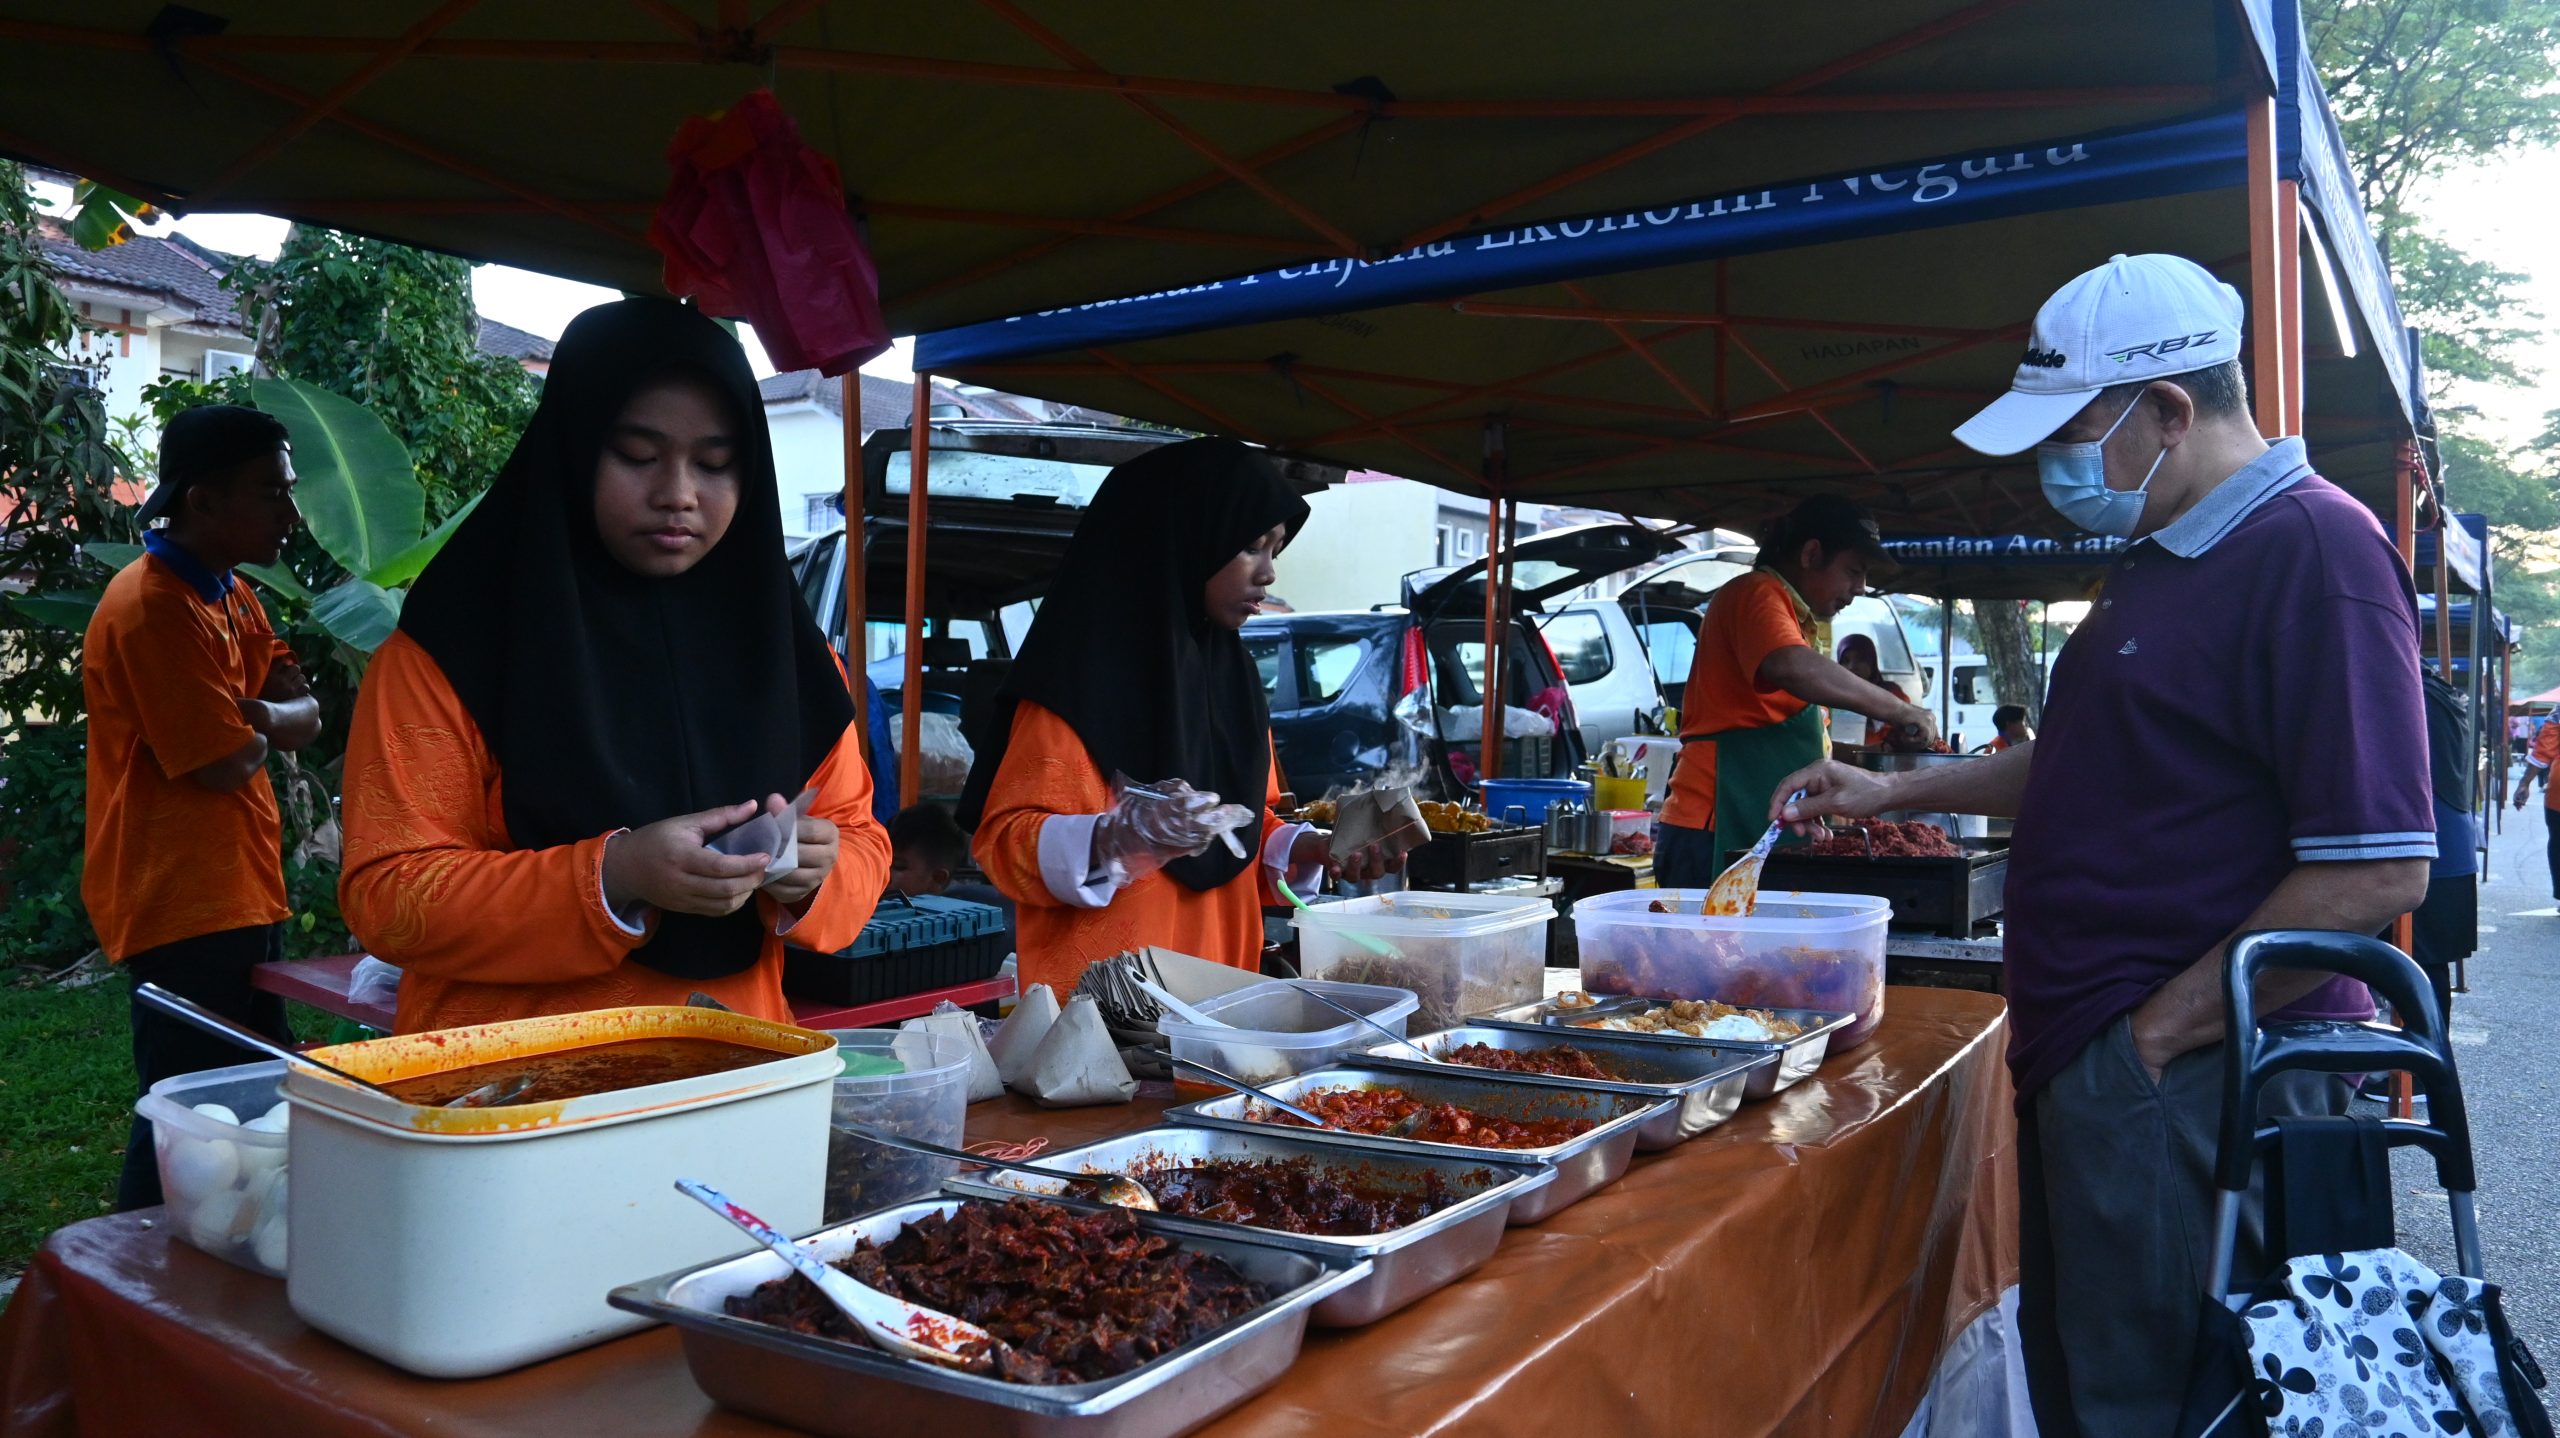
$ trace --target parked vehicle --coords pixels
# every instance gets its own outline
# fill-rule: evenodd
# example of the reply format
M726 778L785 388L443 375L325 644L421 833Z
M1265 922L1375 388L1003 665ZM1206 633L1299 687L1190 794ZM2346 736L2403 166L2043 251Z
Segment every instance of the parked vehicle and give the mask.
M983 746L1013 655L1087 505L1112 467L1184 436L1170 431L1090 424L938 419L931 424L932 461L928 469L929 543L921 703L927 713L955 714L973 747ZM801 542L790 550L803 593L837 653L864 666L887 706L903 711L907 516L910 493L909 430L903 427L877 431L863 444L865 643L859 655L849 646L845 620L845 531L841 529ZM1342 477L1336 468L1275 456L1293 483L1310 491Z
M1751 570L1756 552L1749 548L1721 548L1682 556L1643 575L1616 600L1647 647L1665 700L1677 711L1695 657L1697 632L1708 603L1723 585ZM1915 660L1898 612L1885 599L1870 595L1853 601L1829 622L1833 648L1851 633L1868 635L1877 648L1880 675L1918 703L1932 692L1930 676ZM1834 738L1851 744L1864 740L1864 716L1849 719L1834 715Z
M1538 620L1540 631L1556 655L1568 684L1586 749L1595 755L1617 737L1665 732L1666 704L1647 647L1625 608L1612 600L1573 600Z
M1457 570L1417 570L1402 581L1404 604L1370 611L1269 615L1248 621L1244 636L1264 669L1282 767L1297 794L1310 797L1399 763L1430 768L1443 792L1456 793L1479 767L1485 677L1483 610L1485 564L1481 561ZM1505 666L1505 709L1532 709L1542 694L1561 689L1563 721L1549 740L1506 740L1504 775L1565 778L1604 742L1662 714L1639 639L1623 617L1577 618L1578 603L1547 615L1543 605L1600 577L1652 561L1678 547L1655 531L1631 524L1599 524L1539 534L1512 549L1513 613ZM1575 646L1569 660L1551 642L1559 634ZM1596 626L1601 642L1595 654L1588 637ZM1587 693L1600 718L1583 709Z

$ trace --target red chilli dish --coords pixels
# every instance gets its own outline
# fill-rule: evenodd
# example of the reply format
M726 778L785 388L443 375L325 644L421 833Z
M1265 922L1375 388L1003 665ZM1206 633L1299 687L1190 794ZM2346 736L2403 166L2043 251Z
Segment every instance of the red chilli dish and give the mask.
M1295 1100L1299 1106L1327 1120L1329 1125L1363 1133L1382 1134L1420 1109L1429 1114L1415 1131L1400 1136L1416 1141L1496 1149L1537 1149L1561 1144L1592 1130L1598 1123L1590 1119L1511 1120L1450 1104L1427 1104L1395 1088L1331 1088L1315 1090ZM1276 1121L1290 1126L1307 1127L1302 1121L1281 1113Z

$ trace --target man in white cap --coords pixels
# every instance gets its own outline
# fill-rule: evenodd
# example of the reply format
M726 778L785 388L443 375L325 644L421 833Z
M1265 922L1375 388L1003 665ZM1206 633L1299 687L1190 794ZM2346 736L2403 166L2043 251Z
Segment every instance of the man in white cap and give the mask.
M2169 1432L2179 1410L2214 1233L2211 1169L2221 1091L2221 984L2227 941L2251 929L2308 928L2372 934L2421 901L2435 848L2411 578L2371 512L2312 472L2299 438L2266 441L2252 422L2238 359L2244 310L2238 293L2186 258L2120 255L2067 283L2040 310L2011 390L1955 432L1972 448L2003 457L2033 448L2046 500L2075 527L2132 540L2054 667L2042 730L2033 741L1966 764L1884 775L1824 762L1781 781L1770 813L1796 822L1910 809L2015 816L2006 903L2011 1066L2020 1103L2021 1325L2039 1427L2047 1438ZM2359 985L2280 973L2261 985L2260 1007L2295 1017L2370 1017L2371 1001ZM2266 1113L2343 1113L2347 1086L2333 1075L2291 1074L2269 1085ZM2260 1226L2251 1210L2237 1272L2255 1277Z

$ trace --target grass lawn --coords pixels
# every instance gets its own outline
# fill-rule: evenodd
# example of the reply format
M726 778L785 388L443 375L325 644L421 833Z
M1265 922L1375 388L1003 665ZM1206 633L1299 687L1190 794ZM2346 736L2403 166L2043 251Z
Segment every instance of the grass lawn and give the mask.
M134 1090L126 1016L126 985L118 978L75 989L0 987L0 1051L13 1059L0 1073L0 1278L18 1272L49 1231L63 1224L109 1212L130 1121Z
M24 987L0 981L0 1051L14 1061L0 1072L0 1279L16 1274L53 1228L110 1211L132 1113L134 1083L127 1024L127 985L120 976L78 988ZM295 1005L287 1010L296 1033L306 1042L324 1040L335 1023L328 1016ZM243 1052L240 1062L254 1062L256 1056Z

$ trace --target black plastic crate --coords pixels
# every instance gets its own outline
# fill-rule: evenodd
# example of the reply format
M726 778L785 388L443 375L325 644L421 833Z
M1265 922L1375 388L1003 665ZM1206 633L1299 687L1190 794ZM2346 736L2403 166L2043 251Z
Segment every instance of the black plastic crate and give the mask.
M853 945L832 955L786 945L783 987L790 997L843 1005L877 1002L923 991L988 980L996 975L1009 951L1003 911L993 906L931 896L911 899L891 890Z

